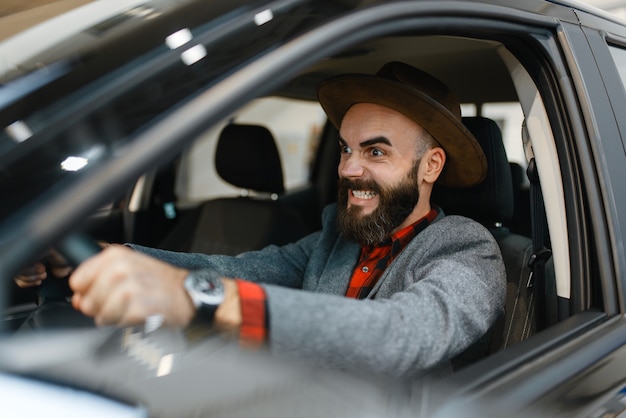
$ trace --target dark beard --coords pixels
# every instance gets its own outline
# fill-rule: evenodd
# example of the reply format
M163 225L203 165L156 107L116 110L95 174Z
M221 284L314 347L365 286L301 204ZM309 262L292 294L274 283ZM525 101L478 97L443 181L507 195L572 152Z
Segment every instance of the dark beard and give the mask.
M383 188L372 180L350 180L343 178L339 178L338 191L337 221L340 234L345 239L355 241L362 245L377 245L389 238L393 230L399 226L409 215L414 210L419 198L419 192L417 188L417 171L418 161L405 178L397 185L390 188ZM379 197L379 204L373 212L367 215L361 215L362 208L358 206L348 207L348 197L349 189L356 190L369 190L377 192Z

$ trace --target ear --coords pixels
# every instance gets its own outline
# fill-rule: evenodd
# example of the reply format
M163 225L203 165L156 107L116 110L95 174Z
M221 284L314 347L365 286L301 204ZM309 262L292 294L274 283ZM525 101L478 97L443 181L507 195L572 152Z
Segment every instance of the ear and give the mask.
M434 147L424 154L420 165L423 171L423 181L433 185L440 175L444 167L446 159L445 151L440 147Z

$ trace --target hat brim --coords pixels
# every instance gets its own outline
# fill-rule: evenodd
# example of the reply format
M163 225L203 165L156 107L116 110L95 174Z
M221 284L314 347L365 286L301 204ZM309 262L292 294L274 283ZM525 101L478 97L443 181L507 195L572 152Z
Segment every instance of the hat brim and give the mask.
M414 121L427 130L446 152L446 168L438 180L439 184L449 187L467 187L475 185L484 180L487 170L487 162L481 147L470 131L462 123L459 118L439 103L420 91L394 81L375 76L360 74L345 74L322 82L318 88L318 98L331 123L339 129L344 116L351 106L358 103L374 103L396 110Z

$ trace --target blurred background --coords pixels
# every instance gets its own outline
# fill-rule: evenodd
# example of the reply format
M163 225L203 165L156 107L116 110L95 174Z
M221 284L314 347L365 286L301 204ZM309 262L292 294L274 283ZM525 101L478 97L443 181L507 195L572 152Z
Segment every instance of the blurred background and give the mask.
M597 7L615 15L625 20L626 20L626 0L581 0L581 2Z
M123 3L125 0L0 0L0 42L14 34L45 20L87 3L98 1L110 3ZM578 0L581 2L597 7L626 20L626 0Z
M16 33L21 31L38 23L95 0L0 0L0 42Z

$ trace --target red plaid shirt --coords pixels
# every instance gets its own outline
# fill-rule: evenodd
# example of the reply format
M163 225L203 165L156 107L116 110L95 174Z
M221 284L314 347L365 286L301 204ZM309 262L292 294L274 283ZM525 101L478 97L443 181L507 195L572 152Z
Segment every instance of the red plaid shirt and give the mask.
M384 271L414 237L429 225L434 220L437 215L437 211L433 208L427 215L416 222L391 235L387 240L376 246L364 246L361 250L361 255L353 274L345 297L360 299L365 299L378 281Z
M352 276L345 297L361 299L365 299L377 282L388 265L395 259L411 240L431 223L437 215L437 211L433 208L425 217L395 233L388 240L377 246L362 246L360 257ZM259 346L265 342L268 332L268 322L265 292L260 285L237 279L242 313L242 325L240 331L240 341L246 346Z

